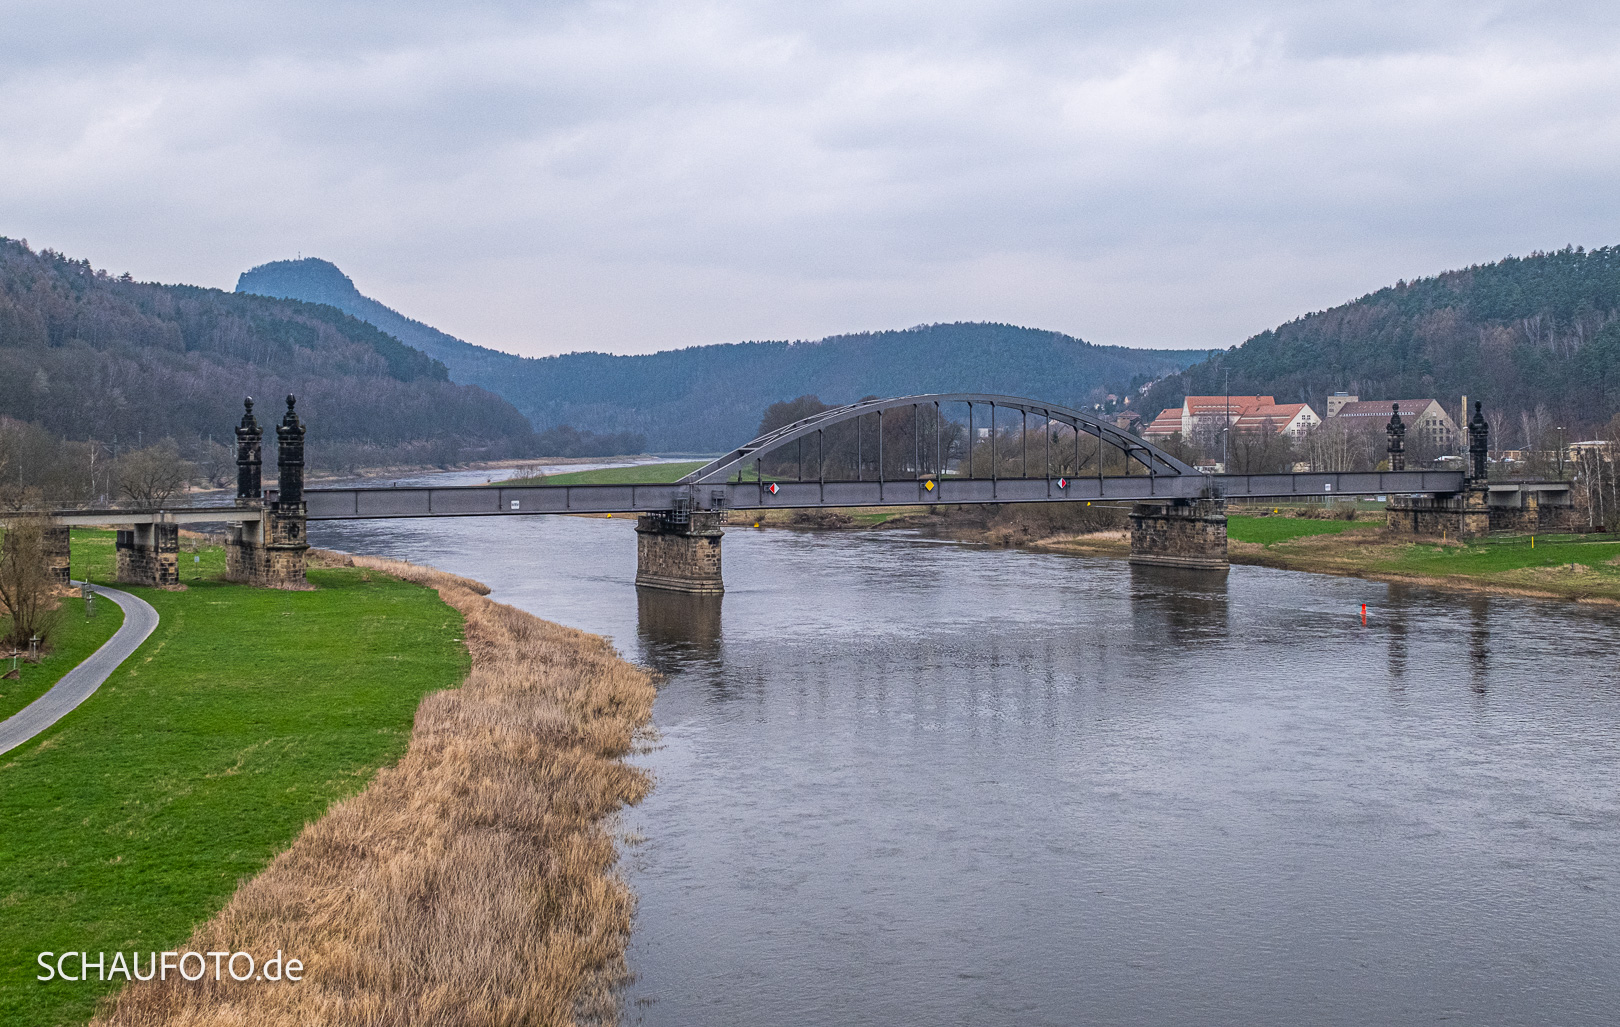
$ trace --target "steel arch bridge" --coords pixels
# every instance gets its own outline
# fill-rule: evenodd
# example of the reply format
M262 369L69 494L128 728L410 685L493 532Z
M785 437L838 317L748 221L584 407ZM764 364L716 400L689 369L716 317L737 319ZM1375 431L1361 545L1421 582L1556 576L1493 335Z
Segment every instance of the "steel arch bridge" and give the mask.
M304 491L310 520L583 513L660 513L746 509L1096 501L1136 502L1248 496L1276 498L1333 495L1453 493L1464 489L1462 471L1328 472L1250 475L1206 475L1168 452L1093 415L1056 404L994 394L950 393L872 400L838 406L769 432L715 459L672 484L487 485L481 486L322 488ZM846 425L855 431L856 460L846 474L828 476L827 443L834 429ZM1010 474L1002 429L1015 414L1020 424L1016 473ZM943 415L947 403L966 406L966 428ZM1033 448L1029 420L1041 417L1040 445ZM873 426L871 459L866 455L867 428Z

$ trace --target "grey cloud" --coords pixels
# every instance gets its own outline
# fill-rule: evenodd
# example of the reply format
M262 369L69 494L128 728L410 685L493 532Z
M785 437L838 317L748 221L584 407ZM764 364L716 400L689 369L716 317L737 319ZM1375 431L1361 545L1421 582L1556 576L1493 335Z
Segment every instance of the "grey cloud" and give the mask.
M1620 192L1606 171L1620 154L1620 70L1612 58L1620 21L1613 4L1419 3L874 3L826 5L763 3L10 5L0 20L0 203L9 233L145 276L228 286L243 267L301 251L333 258L379 299L475 341L532 353L591 347L623 351L968 318L1024 321L1111 343L1214 346L1392 280L1539 247L1613 242Z

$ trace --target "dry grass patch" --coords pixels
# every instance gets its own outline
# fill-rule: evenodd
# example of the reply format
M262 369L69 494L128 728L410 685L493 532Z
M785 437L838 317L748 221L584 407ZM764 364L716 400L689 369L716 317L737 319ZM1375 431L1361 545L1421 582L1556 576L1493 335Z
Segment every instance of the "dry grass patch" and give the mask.
M488 588L464 578L399 562L328 554L324 557L433 587L464 616L472 669L462 687L431 694L417 712L409 749L397 765L380 771L365 792L333 806L184 944L193 951L284 952L306 964L300 983L181 981L134 983L95 1022L106 1025L500 1025L565 1024L611 1017L634 900L614 871L615 849L605 820L624 804L639 801L650 785L645 774L620 762L650 716L655 691L648 673L619 659L604 639L547 622L484 597Z

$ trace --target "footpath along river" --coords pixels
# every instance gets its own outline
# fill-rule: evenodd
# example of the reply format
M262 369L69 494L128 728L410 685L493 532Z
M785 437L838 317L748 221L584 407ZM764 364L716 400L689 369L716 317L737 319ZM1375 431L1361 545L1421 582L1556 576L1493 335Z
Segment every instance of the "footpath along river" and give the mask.
M643 759L658 787L621 825L646 840L625 848L623 870L639 896L625 1022L650 1025L899 1024L1613 1024L1620 998L1620 613L1564 603L1488 598L1243 566L1222 577L1132 569L1122 562L943 544L899 533L797 533L732 527L724 539L727 594L717 601L637 591L631 520L532 518L314 524L314 544L429 563L489 583L497 600L612 638L625 655L668 673L654 712L662 741Z

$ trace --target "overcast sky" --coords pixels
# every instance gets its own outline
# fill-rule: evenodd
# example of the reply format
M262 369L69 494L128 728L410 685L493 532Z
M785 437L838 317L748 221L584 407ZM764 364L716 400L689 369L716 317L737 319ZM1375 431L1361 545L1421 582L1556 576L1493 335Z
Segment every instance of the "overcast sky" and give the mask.
M301 254L332 259L370 296L469 341L531 355L586 349L633 352L743 339L802 338L939 321L995 320L1061 330L1094 342L1178 348L1227 346L1271 325L1405 278L1540 249L1620 242L1620 3L1580 0L1553 3L1167 0L1163 2L792 2L430 3L280 2L112 3L0 1L0 232L144 279L230 287L247 266Z

